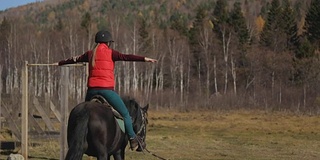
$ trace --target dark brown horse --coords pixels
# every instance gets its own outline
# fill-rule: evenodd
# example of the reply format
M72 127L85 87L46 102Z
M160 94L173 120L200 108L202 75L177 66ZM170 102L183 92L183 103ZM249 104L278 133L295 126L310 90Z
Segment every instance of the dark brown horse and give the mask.
M124 160L125 156L125 148L128 143L128 139L124 132L121 129L117 121L111 108L103 104L95 102L83 102L74 107L71 112L69 117L68 124L67 136L69 149L66 156L65 160L81 160L84 154L91 156L97 157L98 160L109 160L112 155L115 160ZM134 130L145 142L146 135L147 116L148 105L142 109L137 102L133 99L126 97L127 98L122 98L127 107L132 119ZM141 150L139 147L137 150Z

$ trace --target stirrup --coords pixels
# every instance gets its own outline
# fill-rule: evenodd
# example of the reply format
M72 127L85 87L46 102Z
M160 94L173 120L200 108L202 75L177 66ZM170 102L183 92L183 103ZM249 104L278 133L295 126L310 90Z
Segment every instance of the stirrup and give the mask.
M141 152L142 150L142 153L145 149L146 145L144 143L144 146L141 138L142 137L137 136L135 138L131 139L130 140L130 149L132 150L136 150L137 152ZM132 147L132 143L137 143L137 146ZM132 142L135 141L137 142Z

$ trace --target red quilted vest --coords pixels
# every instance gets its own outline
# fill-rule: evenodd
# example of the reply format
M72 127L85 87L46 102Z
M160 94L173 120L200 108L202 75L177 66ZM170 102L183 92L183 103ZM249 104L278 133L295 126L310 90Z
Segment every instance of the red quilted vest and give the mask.
M106 44L102 43L100 43L96 51L95 60L95 64L93 67L89 59L89 73L88 82L87 86L90 88L95 87L100 87L104 88L107 87L107 88L116 86L115 85L114 74L114 62L112 59L112 51ZM90 52L89 57L92 57L93 52Z

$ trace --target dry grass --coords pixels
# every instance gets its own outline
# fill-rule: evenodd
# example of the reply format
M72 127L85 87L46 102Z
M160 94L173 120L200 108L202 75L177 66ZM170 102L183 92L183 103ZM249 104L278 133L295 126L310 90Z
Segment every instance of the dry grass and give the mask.
M147 140L147 148L152 152L164 158L172 160L194 160L199 159L203 160L224 159L244 159L248 160L265 159L284 159L297 160L304 159L313 160L320 159L320 117L316 116L297 115L281 112L245 111L217 112L212 111L202 112L176 113L162 111L156 112L150 110ZM30 159L59 159L59 145L57 140L47 142L45 145L30 147ZM156 160L157 158L146 152L144 154L127 150L126 155L126 159ZM88 157L83 158L88 160Z

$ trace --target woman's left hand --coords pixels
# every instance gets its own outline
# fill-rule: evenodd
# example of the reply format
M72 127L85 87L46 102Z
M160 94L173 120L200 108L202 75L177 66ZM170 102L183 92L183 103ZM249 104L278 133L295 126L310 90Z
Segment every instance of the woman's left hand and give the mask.
M145 60L144 58L145 62L152 62L153 63L158 61L155 59L150 58L146 57L145 56Z

